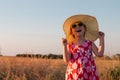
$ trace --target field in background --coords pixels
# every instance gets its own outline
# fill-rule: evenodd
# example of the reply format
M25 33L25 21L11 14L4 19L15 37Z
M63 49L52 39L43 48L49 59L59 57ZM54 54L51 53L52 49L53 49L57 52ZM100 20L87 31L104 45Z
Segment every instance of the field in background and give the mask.
M65 71L67 66L63 61L62 59L47 59L35 58L19 57L0 57L0 80L64 80L65 76ZM101 80L120 80L120 60L104 60L96 59L96 63L97 67Z

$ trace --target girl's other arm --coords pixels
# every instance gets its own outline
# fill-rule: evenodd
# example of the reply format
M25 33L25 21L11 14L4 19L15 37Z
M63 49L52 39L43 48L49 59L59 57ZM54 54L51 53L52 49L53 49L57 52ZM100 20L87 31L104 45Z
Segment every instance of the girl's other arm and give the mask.
M71 57L71 55L69 49L67 45L67 40L64 38L62 38L63 50L63 60L67 63L68 63Z
M99 57L102 57L104 53L104 33L103 32L99 32L99 38L100 42L99 43L99 47L97 49L97 47L93 42L92 46L92 49L95 55Z

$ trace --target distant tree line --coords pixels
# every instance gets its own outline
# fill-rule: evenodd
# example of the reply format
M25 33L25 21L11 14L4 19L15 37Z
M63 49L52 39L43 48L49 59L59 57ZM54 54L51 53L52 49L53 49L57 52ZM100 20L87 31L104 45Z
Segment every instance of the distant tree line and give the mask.
M120 60L120 54L115 54L117 55L113 55L112 58L115 59Z
M47 54L42 55L44 54L18 54L15 56L20 57L26 57L33 58L37 58L50 59L63 59L63 55L51 54L51 53L47 55Z
M49 53L51 54L30 54L26 53L28 54L18 54L15 56L20 57L26 57L33 58L37 58L50 59L63 59L63 55L62 54L60 55ZM120 54L116 54L112 56L111 57L106 55L105 55L102 57L93 57L96 59L109 60L120 60Z

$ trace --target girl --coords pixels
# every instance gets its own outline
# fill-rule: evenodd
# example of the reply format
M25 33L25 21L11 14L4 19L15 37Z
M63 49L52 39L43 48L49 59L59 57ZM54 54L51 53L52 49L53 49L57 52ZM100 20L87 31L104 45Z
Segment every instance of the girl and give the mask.
M104 33L98 31L98 24L96 18L92 16L88 15L76 15L69 17L64 23L63 28L66 35L66 38L62 38L63 50L63 58L65 62L66 62L68 66L67 65L66 76L66 80L99 80L98 74L96 70L96 66L94 61L92 52L94 52L95 55L99 57L102 57L104 52ZM97 49L97 47L94 43L94 42L98 37L99 39L99 46Z

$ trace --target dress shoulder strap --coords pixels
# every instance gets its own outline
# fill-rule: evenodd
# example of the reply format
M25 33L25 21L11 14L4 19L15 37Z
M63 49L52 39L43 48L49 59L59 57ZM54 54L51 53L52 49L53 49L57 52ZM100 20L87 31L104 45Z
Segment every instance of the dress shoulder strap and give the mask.
M92 45L93 42L89 40L85 41L90 45Z

